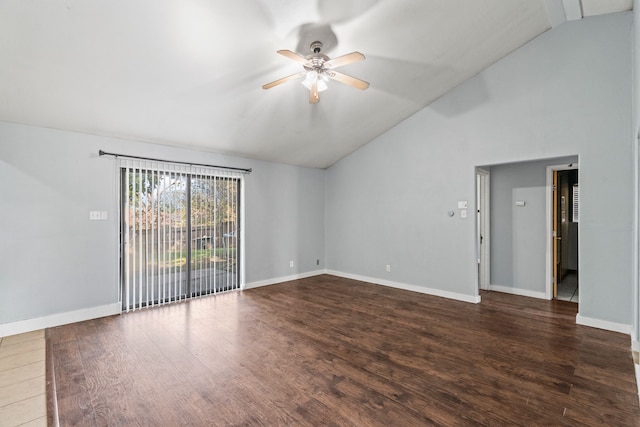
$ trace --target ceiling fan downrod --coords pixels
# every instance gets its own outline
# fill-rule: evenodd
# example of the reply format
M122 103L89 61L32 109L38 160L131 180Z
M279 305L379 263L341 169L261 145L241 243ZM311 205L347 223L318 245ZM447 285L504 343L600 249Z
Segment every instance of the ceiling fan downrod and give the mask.
M318 41L315 41L311 43L310 47L312 51L316 54L320 53L323 45L322 42Z

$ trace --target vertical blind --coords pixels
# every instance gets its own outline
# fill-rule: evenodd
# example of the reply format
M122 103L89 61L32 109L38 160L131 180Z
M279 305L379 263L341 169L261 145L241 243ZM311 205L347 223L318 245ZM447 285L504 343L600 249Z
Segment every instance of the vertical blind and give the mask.
M124 158L120 159L121 176L121 297L123 309L127 311L202 295L232 290L240 287L240 195L242 173L205 167Z
M574 184L572 190L572 222L578 223L579 221L579 199L580 201L579 192L579 186L578 184Z

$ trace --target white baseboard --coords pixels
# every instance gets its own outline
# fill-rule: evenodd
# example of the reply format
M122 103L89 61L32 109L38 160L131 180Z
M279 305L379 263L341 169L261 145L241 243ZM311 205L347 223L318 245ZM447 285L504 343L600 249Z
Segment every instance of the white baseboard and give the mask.
M332 270L318 270L310 272L249 283L247 283L243 289L250 289L310 277L325 274L386 286L440 297L472 303L478 303L482 300L479 295L475 296L468 295L419 286L390 281Z
M491 284L490 286L490 290L499 292L512 294L522 296L535 298L542 299L547 299L545 292L540 292L523 289Z
M102 317L119 314L121 313L121 303L114 303L106 305L84 309L69 312L59 313L51 315L4 324L0 324L0 337L8 336L66 324Z
M474 296L425 287L407 284L385 280L371 277L363 276L331 270L327 270L326 273L331 275L385 286L436 296L442 297L455 300L472 303L480 303L481 299L479 295Z
M631 347L632 351L640 352L640 342L632 340L632 345ZM640 387L640 384L639 385Z
M617 332L626 334L630 335L632 330L631 325L624 324L585 317L581 316L579 312L576 316L576 324Z
M115 303L106 305L51 315L4 324L0 324L0 337L8 336L61 325L113 315L121 314L121 303ZM250 289L325 274L406 290L471 303L479 303L482 298L478 295L474 296L414 285L407 284L331 270L316 270L314 271L248 283L242 289ZM576 318L576 324L628 334L631 335L631 325L623 324L584 317L577 313ZM544 293L494 285L491 285L491 290L544 299ZM632 347L636 349L640 348L640 344L632 341Z
M289 281L301 279L319 275L328 273L324 270L316 270L314 271L287 276L270 279L248 283L247 283L241 288L245 290L249 289L265 286L281 283Z

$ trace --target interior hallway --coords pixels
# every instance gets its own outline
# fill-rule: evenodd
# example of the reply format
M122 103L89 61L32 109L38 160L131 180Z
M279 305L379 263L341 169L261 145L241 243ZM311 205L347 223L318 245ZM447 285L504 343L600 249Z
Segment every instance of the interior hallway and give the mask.
M571 302L578 303L579 299L578 274L572 272L567 274L563 280L558 284L557 291L557 299L563 301L567 301Z

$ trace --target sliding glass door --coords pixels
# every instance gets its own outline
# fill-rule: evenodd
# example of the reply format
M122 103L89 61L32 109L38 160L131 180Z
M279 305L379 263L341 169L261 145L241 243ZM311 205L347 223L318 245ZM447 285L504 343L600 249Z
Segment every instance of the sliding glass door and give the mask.
M209 169L190 167L170 167L160 164L146 164L136 161L127 161L122 169L121 182L122 217L121 222L121 272L123 309L127 310L184 299L195 296L231 290L239 288L239 247L240 177L232 174L213 173Z
M239 183L237 179L198 176L191 179L191 221L190 228L192 245L190 249L191 261L191 289L194 294L203 294L234 289L238 287L238 271L239 265L238 258L239 250L237 236L238 229Z

